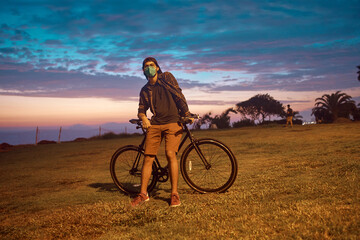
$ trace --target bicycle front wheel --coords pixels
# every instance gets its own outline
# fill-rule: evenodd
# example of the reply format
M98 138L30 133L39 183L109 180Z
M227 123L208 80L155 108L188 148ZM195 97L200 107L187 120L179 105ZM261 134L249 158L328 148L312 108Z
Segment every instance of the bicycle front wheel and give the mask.
M187 184L193 189L201 193L214 192L223 192L230 188L236 179L238 167L236 159L229 148L224 144L219 141L212 139L200 139L195 142L195 145L191 144L187 147L182 155L180 165L182 175Z
M130 194L135 194L140 192L141 182L141 172L143 164L144 158L144 152L137 146L130 145L121 148L117 150L114 154L111 159L110 166L110 172L113 180L117 187L124 192ZM151 192L155 186L157 180L152 171L152 174L148 186L148 192Z

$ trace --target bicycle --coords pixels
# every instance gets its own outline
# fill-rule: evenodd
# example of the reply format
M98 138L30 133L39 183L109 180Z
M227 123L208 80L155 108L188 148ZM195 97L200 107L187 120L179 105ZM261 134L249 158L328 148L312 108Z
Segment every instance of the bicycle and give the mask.
M236 158L230 149L223 143L215 139L207 138L196 139L186 125L190 122L189 118L181 118L180 122L182 123L183 129L186 134L181 141L179 148L179 153L187 138L191 141L186 147L181 156L180 165L181 174L186 183L194 190L201 193L218 192L224 192L232 186L237 176L238 166ZM136 129L142 129L144 137L139 146L131 145L127 145L120 148L113 154L110 164L110 170L112 178L117 187L125 193L130 194L135 194L140 192L141 180L141 169L144 159L144 147L146 136L146 132L142 127L142 122L138 119L132 119L128 121L133 124L137 124ZM148 192L152 191L158 182L166 182L169 177L168 167L161 166L156 155L152 168L152 174L148 186Z

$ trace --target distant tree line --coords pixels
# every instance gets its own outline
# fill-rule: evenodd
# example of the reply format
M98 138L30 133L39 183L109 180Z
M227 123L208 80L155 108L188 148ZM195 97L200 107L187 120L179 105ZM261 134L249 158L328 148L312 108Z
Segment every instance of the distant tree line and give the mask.
M194 129L200 129L204 124L210 127L215 126L220 129L228 128L235 127L233 128L248 126L252 126L262 124L266 124L272 122L281 124L285 124L286 120L286 115L285 106L268 94L258 94L245 101L237 103L233 108L229 108L219 115L214 115L210 112L203 115L194 125ZM312 110L312 115L314 115L318 123L330 123L335 121L340 117L355 120L360 120L360 103L357 108L350 95L337 91L336 93L323 95L321 98L316 98L315 102L315 106ZM302 117L298 111L293 111L293 124L302 124ZM240 114L241 118L240 120L231 124L229 114L231 113ZM280 118L280 120L275 120L271 121L272 116L274 118Z

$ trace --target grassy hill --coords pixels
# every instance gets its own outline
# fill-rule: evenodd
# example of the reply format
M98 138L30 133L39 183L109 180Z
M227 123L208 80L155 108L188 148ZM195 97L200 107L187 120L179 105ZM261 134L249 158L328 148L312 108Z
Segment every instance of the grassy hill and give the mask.
M109 162L113 153L118 147L128 144L139 144L141 137L135 137L44 145L19 147L7 152L0 152L0 211L0 239L157 239L164 238L185 239L217 239L224 238L237 239L241 238L256 239L359 239L360 233L360 123L296 126L292 129L279 126L269 126L224 130L198 131L193 133L197 137L211 137L221 140L233 150L239 163L239 170L236 182L225 194L199 194L192 191L180 177L180 193L182 204L179 208L171 209L167 205L170 194L170 182L160 184L152 194L150 202L136 209L129 208L130 197L118 191L112 181L109 171ZM164 161L163 148L159 157Z

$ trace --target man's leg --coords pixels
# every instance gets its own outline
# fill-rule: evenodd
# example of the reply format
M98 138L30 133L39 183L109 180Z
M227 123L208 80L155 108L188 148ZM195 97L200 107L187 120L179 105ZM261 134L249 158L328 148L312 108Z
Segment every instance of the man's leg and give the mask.
M178 163L176 155L177 154L173 151L166 151L166 155L168 162L169 171L170 175L171 187L171 193L178 193L178 182L179 170Z
M153 155L145 155L145 157L142 168L141 181L141 188L140 192L136 197L132 199L131 204L132 207L136 207L146 202L147 201L149 201L149 196L147 190L148 183L151 176L152 166L155 156Z
M159 146L160 146L162 137L161 136L161 129L159 125L152 125L148 130L145 143L145 156L143 165L142 169L141 180L141 184L140 193L148 194L147 193L147 187L151 176L152 170L152 165L158 150Z
M159 127L159 126L154 125L148 130L145 143L145 156L142 168L140 192L137 197L134 198L131 202L131 206L135 207L149 200L149 198L147 190L148 184L151 176L152 170L152 165L156 155L161 142L161 131Z
M155 158L155 156L151 155L146 155L144 161L142 169L141 180L141 188L140 193L147 194L147 187L151 176L152 170L152 165Z
M168 162L171 184L171 200L170 207L175 207L180 206L181 202L180 203L180 198L178 192L178 184L179 168L176 153L178 150L179 144L181 140L183 130L181 126L176 123L172 123L174 124L169 124L166 126L166 130L164 131L165 137L165 151Z

